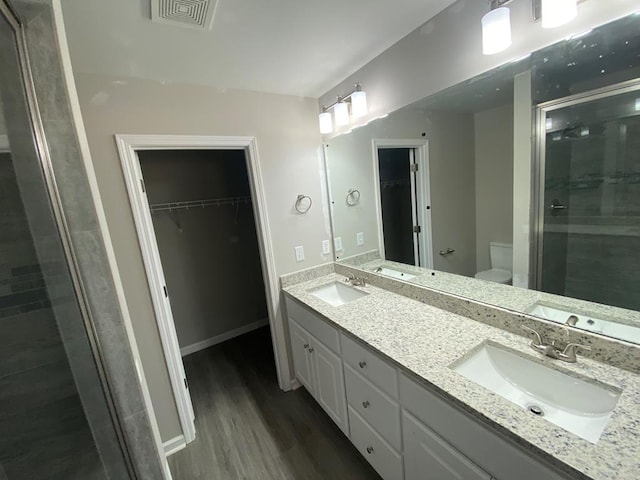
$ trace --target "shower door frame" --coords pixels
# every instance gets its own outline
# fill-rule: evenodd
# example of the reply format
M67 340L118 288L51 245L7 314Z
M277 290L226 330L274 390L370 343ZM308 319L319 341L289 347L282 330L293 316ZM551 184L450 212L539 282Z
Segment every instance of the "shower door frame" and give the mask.
M545 201L546 123L547 113L557 110L621 94L640 91L640 77L633 80L622 82L586 92L565 97L539 104L535 108L535 153L533 191L533 209L531 230L533 238L530 266L534 283L532 287L536 290L542 291L542 286L544 234L544 220L546 208Z
M0 0L0 14L13 30L17 57L20 69L19 74L24 92L27 111L30 122L33 144L41 171L46 192L71 283L97 372L103 390L105 402L127 473L132 480L140 478L132 453L129 448L124 421L116 405L115 397L111 387L113 380L106 368L102 346L90 306L87 289L81 275L78 256L74 248L71 232L56 179L54 168L47 141L43 122L38 104L38 99L34 81L25 26L7 0ZM0 152L10 152L10 145L8 135L0 135Z

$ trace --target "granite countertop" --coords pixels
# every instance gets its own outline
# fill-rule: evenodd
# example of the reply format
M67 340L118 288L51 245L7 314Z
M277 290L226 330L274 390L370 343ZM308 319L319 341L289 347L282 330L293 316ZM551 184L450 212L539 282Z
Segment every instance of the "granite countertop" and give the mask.
M530 444L547 454L558 466L571 469L595 480L634 480L639 478L640 464L640 375L580 357L576 364L563 363L536 355L528 346L529 341L525 338L473 320L419 302L373 286L355 287L370 294L335 308L308 293L309 289L337 280L344 280L343 276L334 273L283 288L286 293L314 310L340 329L358 338L393 361L402 369L414 374L433 387L453 399L457 404L483 421L500 426L519 443L526 446ZM594 379L622 390L621 396L606 428L597 444L593 444L541 418L532 416L516 405L476 384L448 367L483 342L488 340L498 343L538 362L582 378Z
M374 272L377 267L385 266L416 276L406 281L414 284L468 298L491 305L495 305L515 311L524 313L528 313L535 304L546 305L564 310L568 309L579 314L589 315L598 318L632 326L640 326L640 312L613 306L568 297L564 297L531 289L527 289L489 282L465 276L403 264L387 260L376 259L356 266L361 269Z

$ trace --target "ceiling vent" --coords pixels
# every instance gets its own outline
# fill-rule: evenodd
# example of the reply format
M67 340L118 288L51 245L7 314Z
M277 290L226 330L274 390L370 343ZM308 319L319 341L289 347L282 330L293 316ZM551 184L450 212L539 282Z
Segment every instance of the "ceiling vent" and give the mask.
M212 26L215 8L217 0L152 0L151 4L152 8L152 18L153 22L203 30L210 30Z

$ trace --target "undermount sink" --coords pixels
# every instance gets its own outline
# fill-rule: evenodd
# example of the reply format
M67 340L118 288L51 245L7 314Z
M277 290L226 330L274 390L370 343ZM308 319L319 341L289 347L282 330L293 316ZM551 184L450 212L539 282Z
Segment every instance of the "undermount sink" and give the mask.
M336 281L312 289L307 292L332 306L340 306L367 295L367 293L352 287Z
M620 390L610 386L588 382L528 359L511 350L490 342L484 342L476 351L453 364L451 368L467 378L523 408L532 415L540 416L552 423L594 444L598 441L607 424L621 394Z
M414 274L406 273L392 268L386 267L379 267L375 269L374 268L374 272L389 277L404 280L409 280L417 276Z
M527 309L526 313L558 323L566 324L570 317L575 317L570 324L577 328L615 338L636 343L640 343L640 328L594 317L580 313L576 313L556 307L540 303L536 303Z

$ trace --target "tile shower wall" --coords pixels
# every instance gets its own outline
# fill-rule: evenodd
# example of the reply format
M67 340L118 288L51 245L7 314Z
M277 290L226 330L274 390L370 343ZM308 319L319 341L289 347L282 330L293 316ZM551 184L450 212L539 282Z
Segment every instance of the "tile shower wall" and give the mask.
M52 308L44 277L54 280L65 266L55 262L39 264L30 229L18 186L10 154L4 152L0 157L0 202L3 214L0 218L0 344L0 461L3 466L0 478L23 479L32 478L69 479L105 479L98 453L81 403ZM56 302L63 302L65 298L57 297Z

